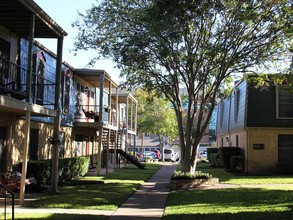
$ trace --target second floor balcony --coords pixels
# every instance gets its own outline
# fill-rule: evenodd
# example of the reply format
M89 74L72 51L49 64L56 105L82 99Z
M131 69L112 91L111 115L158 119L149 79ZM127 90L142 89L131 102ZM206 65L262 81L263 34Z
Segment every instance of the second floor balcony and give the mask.
M29 73L27 69L9 61L9 60L0 57L0 95L6 95L10 97L18 100L25 101L28 96L28 91L29 85L31 88L31 93L29 102L35 104L41 105L47 108L54 109L55 99L55 90L56 84L51 80L39 74L33 72L30 82L27 82L27 78Z

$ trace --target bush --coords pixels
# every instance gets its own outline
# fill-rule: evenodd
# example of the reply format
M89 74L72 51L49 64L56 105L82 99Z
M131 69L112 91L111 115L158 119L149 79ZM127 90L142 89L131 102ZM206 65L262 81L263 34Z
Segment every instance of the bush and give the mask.
M230 159L230 166L232 171L239 172L244 172L244 157L240 156L232 156Z
M59 170L58 175L58 184L61 185L68 181L70 181L75 177L79 176L83 176L87 173L89 165L90 159L89 157L75 157L73 158L65 158L59 159L58 170ZM36 178L37 184L38 186L47 185L49 185L51 181L51 160L40 160L36 161L28 161L27 168L27 178L32 177ZM14 166L14 170L21 172L22 168L22 162Z
M211 156L210 158L211 154L218 154L219 148L215 147L208 147L207 150L207 158L209 161L210 163L211 161Z
M193 174L192 174L188 172L175 171L173 174L171 179L175 180L184 179L204 179L211 178L212 176L211 174L207 173L202 173L201 171L197 171Z
M211 165L211 166L215 167L219 167L220 166L218 162L219 161L218 158L219 160L218 153L211 153L207 155L209 155L209 161Z
M219 150L219 156L220 162L223 167L227 169L229 169L231 168L230 164L230 160L232 156L240 156L242 153L242 149L238 147L220 147Z

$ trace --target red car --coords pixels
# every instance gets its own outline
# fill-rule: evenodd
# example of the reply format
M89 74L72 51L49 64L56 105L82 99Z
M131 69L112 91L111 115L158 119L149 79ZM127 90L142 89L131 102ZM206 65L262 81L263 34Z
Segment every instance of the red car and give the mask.
M159 150L151 150L155 153L156 159L161 159L161 154Z

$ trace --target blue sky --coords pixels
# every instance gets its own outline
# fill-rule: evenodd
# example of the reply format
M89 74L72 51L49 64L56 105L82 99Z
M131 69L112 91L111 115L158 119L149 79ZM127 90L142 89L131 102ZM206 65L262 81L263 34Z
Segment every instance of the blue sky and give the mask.
M38 0L34 0L54 21L65 30L69 34L64 38L63 53L63 60L71 65L75 68L90 68L86 66L90 59L94 57L96 51L79 51L75 57L72 52L69 50L73 49L73 45L74 39L77 34L77 30L71 26L72 22L76 20L78 11L83 12L90 8L92 4L96 3L96 0ZM91 68L100 69L104 70L111 75L114 80L118 83L122 80L119 77L120 71L115 67L115 63L109 60L101 60L96 63L94 67L89 67ZM49 49L55 53L56 52L57 39L52 40L48 39L36 39Z

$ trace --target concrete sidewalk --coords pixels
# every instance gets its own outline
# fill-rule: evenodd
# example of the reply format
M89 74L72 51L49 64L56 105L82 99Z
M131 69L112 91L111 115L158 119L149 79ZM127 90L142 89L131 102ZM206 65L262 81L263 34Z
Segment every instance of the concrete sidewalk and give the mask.
M170 179L173 173L176 168L176 164L166 164L158 171L146 182L129 198L123 203L121 207L116 210L108 220L141 220L139 219L148 220L157 220L162 218L165 206L165 205L169 191Z

